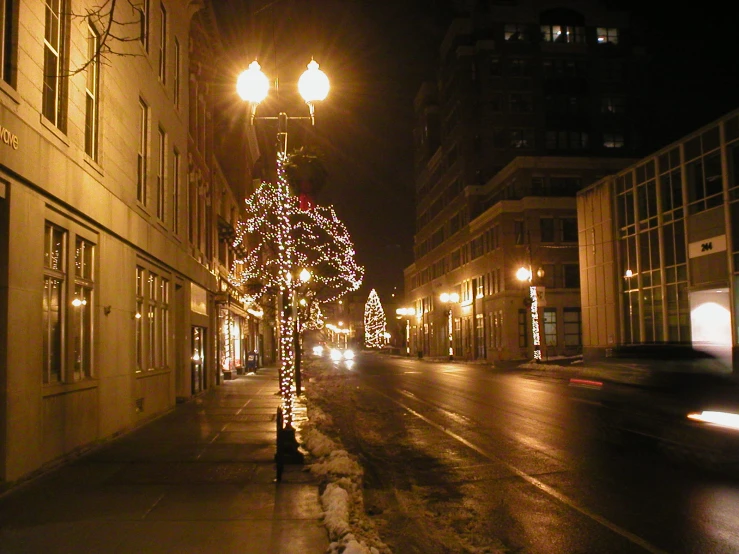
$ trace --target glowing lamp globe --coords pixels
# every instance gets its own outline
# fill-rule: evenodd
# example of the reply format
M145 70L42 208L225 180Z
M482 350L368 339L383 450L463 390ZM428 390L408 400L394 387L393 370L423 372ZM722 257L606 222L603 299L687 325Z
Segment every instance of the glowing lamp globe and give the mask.
M257 104L265 99L269 90L269 81L265 74L261 71L261 67L257 61L253 61L250 65L249 68L240 74L237 81L237 91L240 97L244 100L252 103Z
M319 69L319 65L315 60L311 60L307 67L308 68L301 76L298 82L298 88L301 95L307 103L311 103L315 101L322 101L327 97L329 90L329 80L325 73Z
M521 281L527 281L531 279L531 274L528 269L522 267L518 269L516 273L516 277Z

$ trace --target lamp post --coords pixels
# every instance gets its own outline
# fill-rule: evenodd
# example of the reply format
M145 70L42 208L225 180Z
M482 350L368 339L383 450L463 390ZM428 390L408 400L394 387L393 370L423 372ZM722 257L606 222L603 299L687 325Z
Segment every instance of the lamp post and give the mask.
M529 283L529 297L525 300L530 307L531 316L534 354L534 359L537 363L541 361L540 328L539 324L537 287L533 282L533 275L530 264L529 267L520 267L517 271L516 276L520 281ZM537 277L541 278L545 275L543 269L539 268L537 271Z
M627 284L626 289L626 293L628 297L628 322L629 342L632 343L634 342L633 337L633 320L632 293L631 291L632 287L632 277L635 275L631 269L627 269L625 272L624 278Z
M449 306L447 311L448 319L447 325L448 327L448 347L449 361L453 360L454 353L453 340L453 328L452 305L459 302L459 294L455 292L451 293L445 293L440 294L440 301Z
M405 307L396 309L396 313L399 319L405 316L406 318L405 334L406 348L406 352L407 356L410 356L410 318L416 315L414 308L406 308Z
M277 412L277 452L275 457L277 468L277 481L281 480L283 463L303 463L303 455L299 452L292 421L295 396L300 392L299 363L299 340L297 319L296 290L303 282L293 275L295 261L293 249L286 247L290 243L291 227L288 217L282 217L276 239L280 245L284 245L277 254L280 277L281 305L278 310L280 314L280 389L282 404ZM262 71L258 62L254 61L238 78L236 86L239 96L250 104L250 126L258 119L278 121L277 148L278 187L289 188L286 182L280 178L282 166L288 159L287 124L290 119L309 119L315 125L315 102L325 99L329 90L328 79L315 60L311 60L298 82L298 89L309 108L309 116L290 117L282 111L276 116L256 116L257 106L268 96L271 82ZM284 190L285 195L289 195L289 190Z

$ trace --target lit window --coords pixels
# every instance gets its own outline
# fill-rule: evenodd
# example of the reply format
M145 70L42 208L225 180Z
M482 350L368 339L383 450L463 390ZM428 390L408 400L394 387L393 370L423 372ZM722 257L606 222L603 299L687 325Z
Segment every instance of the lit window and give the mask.
M607 148L622 148L624 145L624 138L622 134L618 133L604 133L603 138L603 146Z
M600 44L618 44L619 38L619 30L616 28L609 28L597 27L597 42Z
M95 244L77 234L83 231L73 224L67 229L48 221L45 224L44 249L44 290L42 306L43 314L43 384L61 384L93 378L93 312L95 264ZM74 244L74 250L70 253L67 247ZM69 273L67 268L74 266L73 273Z
M527 40L527 36L526 29L525 25L518 23L505 23L504 35L505 41L523 41Z
M585 43L585 31L584 27L574 26L550 25L542 25L541 28L542 37L544 42L561 43Z

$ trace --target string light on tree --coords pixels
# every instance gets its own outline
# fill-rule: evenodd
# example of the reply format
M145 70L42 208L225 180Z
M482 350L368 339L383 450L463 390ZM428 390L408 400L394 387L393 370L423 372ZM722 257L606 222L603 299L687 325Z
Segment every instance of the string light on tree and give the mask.
M245 255L233 262L229 279L234 286L247 288L250 294L260 299L279 294L283 298L291 298L299 287L305 287L299 276L302 269L311 273L310 298L312 303L330 302L360 287L365 270L356 263L354 246L345 225L340 221L333 208L308 203L291 193L285 169L290 157L280 152L278 156L277 172L278 180L276 186L265 182L246 201L246 216L237 226L234 249L245 251ZM287 423L291 422L296 392L295 385L295 364L293 342L294 319L291 310L281 309L280 314L280 389L282 397L282 411Z
M383 346L385 341L386 321L385 315L379 297L374 289L372 289L365 305L364 318L365 345L369 348L379 348Z

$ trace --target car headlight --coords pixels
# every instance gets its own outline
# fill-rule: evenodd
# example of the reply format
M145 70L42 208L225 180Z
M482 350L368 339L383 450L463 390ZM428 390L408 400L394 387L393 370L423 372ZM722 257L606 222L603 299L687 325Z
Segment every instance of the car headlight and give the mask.
M343 356L345 360L353 360L354 358L354 354L353 350L349 349L348 349L344 351Z
M715 411L703 411L700 413L693 413L686 415L689 419L702 422L709 423L722 427L739 430L739 414Z
M341 351L335 348L332 348L330 352L330 357L332 361L339 361L342 359L342 355Z
M312 351L314 356L322 356L323 354L323 346L319 345L313 347Z

